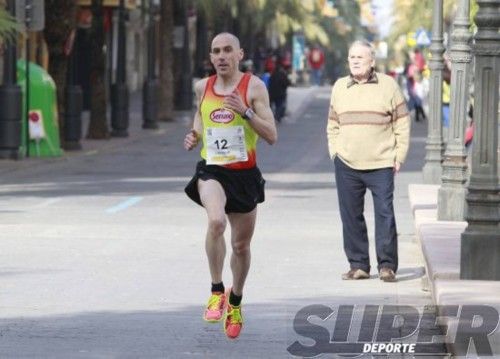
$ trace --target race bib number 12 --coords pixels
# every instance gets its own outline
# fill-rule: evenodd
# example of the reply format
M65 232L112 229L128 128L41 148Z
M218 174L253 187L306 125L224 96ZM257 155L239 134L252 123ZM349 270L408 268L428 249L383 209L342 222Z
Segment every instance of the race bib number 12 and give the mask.
M207 157L206 161L208 165L212 164L221 165L247 161L248 159L245 141L245 134L243 126L231 126L233 127L221 128L214 128L210 127L206 129Z

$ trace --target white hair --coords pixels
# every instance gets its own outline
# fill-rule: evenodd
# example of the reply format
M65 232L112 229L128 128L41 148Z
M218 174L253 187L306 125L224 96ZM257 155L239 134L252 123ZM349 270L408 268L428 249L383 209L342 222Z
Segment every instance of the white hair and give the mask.
M373 45L368 41L363 39L359 40L357 40L352 43L349 48L349 52L354 46L361 46L370 49L370 52L372 59L375 59L376 55L375 49Z

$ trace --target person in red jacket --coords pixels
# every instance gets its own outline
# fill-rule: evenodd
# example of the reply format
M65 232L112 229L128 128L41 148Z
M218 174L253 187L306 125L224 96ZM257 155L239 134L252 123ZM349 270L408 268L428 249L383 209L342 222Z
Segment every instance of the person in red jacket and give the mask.
M314 85L320 86L322 83L322 74L325 61L324 51L316 45L310 50L308 57L308 61L311 69L312 83Z

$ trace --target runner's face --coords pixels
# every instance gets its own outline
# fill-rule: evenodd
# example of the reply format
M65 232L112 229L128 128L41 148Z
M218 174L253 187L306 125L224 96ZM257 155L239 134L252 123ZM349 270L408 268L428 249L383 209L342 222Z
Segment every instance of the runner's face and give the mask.
M235 73L238 69L239 63L243 57L243 52L235 41L229 36L218 36L213 40L210 55L211 62L212 62L218 75L230 75Z
M349 67L350 71L354 78L359 79L368 79L371 69L375 64L375 62L371 54L371 50L367 47L359 45L354 45L349 51L348 59Z

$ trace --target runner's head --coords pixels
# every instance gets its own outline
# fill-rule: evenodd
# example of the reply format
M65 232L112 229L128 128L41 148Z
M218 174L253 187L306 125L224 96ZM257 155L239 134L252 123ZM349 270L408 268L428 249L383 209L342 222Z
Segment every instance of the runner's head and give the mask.
M210 57L212 64L213 64L218 75L223 76L230 76L238 72L239 68L239 63L243 58L243 51L240 47L239 39L234 35L226 31L215 36L212 42L210 53Z

